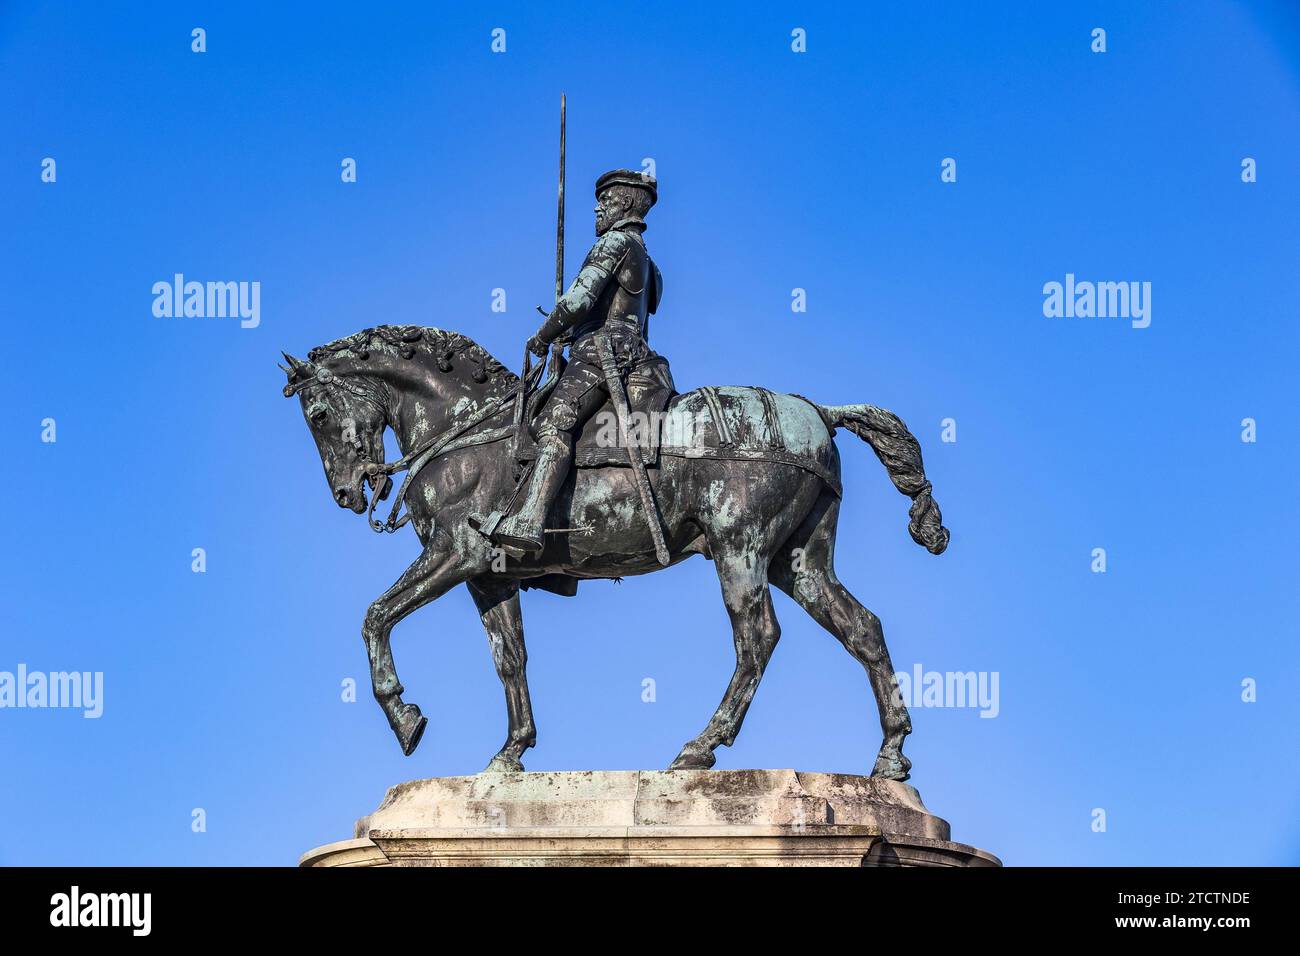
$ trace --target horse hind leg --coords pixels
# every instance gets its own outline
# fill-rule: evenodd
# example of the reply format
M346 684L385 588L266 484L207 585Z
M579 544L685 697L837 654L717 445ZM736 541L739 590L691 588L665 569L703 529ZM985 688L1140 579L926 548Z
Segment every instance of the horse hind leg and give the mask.
M911 730L910 717L899 692L879 619L859 602L835 577L833 562L839 502L828 490L821 497L808 517L773 561L769 571L771 582L789 595L823 627L838 639L846 649L866 670L878 707L883 738L872 772L873 776L901 781L908 779L911 763L902 753L903 742Z
M737 665L721 702L703 732L685 744L668 769L709 769L715 762L714 750L720 745L730 746L734 742L781 632L772 605L765 564L740 555L730 556L715 553L714 559L732 626Z

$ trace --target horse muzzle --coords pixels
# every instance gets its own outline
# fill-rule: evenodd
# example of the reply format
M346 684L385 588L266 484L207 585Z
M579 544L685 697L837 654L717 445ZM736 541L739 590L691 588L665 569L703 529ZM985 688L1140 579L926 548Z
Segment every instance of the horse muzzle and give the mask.
M367 503L363 485L359 482L353 488L341 485L335 487L333 491L335 500L339 507L347 509L359 514L366 511Z

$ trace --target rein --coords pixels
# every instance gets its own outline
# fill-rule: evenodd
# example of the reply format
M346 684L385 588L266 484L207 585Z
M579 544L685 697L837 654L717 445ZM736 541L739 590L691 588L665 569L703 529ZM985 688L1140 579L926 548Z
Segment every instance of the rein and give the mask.
M472 429L500 413L516 398L525 398L532 385L530 380L546 366L539 364L535 368L527 370L519 382L490 405L464 422L452 427L396 461L387 464L368 462L364 470L368 477L386 479L397 472L408 471L395 497L388 518L381 523L373 516L379 498L377 481L373 488L367 515L368 526L376 533L393 533L408 523L411 517L409 510L398 519L398 515L412 481L427 463L446 451L500 440L517 433L514 424L458 440Z

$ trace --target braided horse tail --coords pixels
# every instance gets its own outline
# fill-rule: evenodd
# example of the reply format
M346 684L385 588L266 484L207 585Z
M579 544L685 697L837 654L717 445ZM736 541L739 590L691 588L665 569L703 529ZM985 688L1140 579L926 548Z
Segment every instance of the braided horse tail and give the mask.
M832 427L844 427L869 444L886 469L896 488L911 499L909 531L913 539L936 556L946 549L950 533L942 524L942 515L931 494L932 484L925 476L920 445L900 418L888 410L864 404L837 406L819 406L825 421Z

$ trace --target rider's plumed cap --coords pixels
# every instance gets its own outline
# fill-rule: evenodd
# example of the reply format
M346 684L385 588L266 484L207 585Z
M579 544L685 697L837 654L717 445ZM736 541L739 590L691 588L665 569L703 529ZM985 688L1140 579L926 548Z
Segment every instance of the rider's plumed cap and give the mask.
M625 169L617 169L605 173L596 180L595 191L597 198L608 187L614 185L626 185L644 189L649 192L652 206L657 200L657 182L655 177L640 171Z

